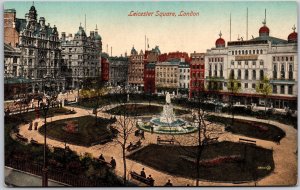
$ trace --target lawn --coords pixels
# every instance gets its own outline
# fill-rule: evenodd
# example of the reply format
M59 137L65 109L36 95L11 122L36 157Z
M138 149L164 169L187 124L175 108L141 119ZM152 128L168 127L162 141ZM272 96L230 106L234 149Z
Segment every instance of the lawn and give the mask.
M133 104L128 104L124 105L121 105L111 109L107 111L108 113L118 115L125 113L131 116L135 116L152 115L158 115L163 111L163 107L161 106L151 105ZM176 115L181 115L190 113L189 111L181 109L174 109L175 116Z
M273 153L272 150L265 149L254 145L234 143L232 142L219 142L221 143L211 144L205 147L202 154L200 170L200 179L219 182L239 182L252 181L255 179L259 179L271 173L274 169ZM128 156L128 158L144 164L166 173L173 175L195 179L197 175L196 164L194 160L196 160L196 154L197 147L193 146L187 147L182 147L175 145L172 146L151 144ZM209 160L215 160L231 156L239 157L239 160L233 161L228 160L218 163L214 162L213 164L203 164ZM154 178L160 176L153 176Z
M84 117L71 118L52 122L47 125L47 136L51 138L56 139L60 141L83 146L91 146L95 144L104 143L112 139L113 137L113 133L107 129L108 125L114 122L108 119L98 118L96 125L95 117L91 116L82 116ZM44 134L44 125L39 130L40 133ZM69 125L74 126L79 126L71 128L73 127L68 128Z
M250 121L242 120L238 119L234 119L234 124L230 126L230 130L229 131L235 134L239 134L244 136L256 138L271 141L278 141L284 137L285 137L285 132L281 129L273 125L265 123ZM213 122L217 122L226 125L230 125L231 123L231 118L228 118L210 115L206 118L207 120Z

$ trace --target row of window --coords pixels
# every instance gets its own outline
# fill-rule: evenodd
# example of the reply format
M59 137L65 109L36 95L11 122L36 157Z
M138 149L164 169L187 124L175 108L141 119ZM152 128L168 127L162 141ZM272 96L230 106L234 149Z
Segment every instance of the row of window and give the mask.
M273 61L293 61L293 56L288 56L290 57L286 56L273 56Z
M159 77L177 77L177 74L171 74L161 73L157 73L156 76Z
M244 79L246 80L250 79L249 76L249 70L246 69L244 73ZM239 68L237 71L237 79L242 79L242 76L241 71ZM259 79L262 80L264 77L264 71L262 70L259 71L259 77L260 75ZM252 70L252 80L256 80L256 70ZM235 74L233 69L231 69L230 72L230 78L235 78Z
M241 55L256 54L263 54L263 50L261 48L260 50L256 49L257 50L236 50L231 52L232 55Z
M223 62L223 57L216 57L214 58L209 58L209 60L208 58L209 62Z
M180 69L180 73L183 73L181 72L186 73L186 72L189 73L190 71L190 69Z
M170 83L177 83L178 82L177 79L174 79L170 78L172 79L166 78L160 78L156 79L156 82L161 82L165 83L163 82Z
M179 86L181 88L189 88L189 83L180 83Z
M200 65L192 65L190 66L192 70L193 69L202 69L203 71L204 67L204 64Z
M180 75L180 80L190 80L190 76L188 75L189 76L184 75Z
M234 64L237 63L237 65L242 65L243 62L244 64L245 65L249 65L250 61L245 60L247 61L236 61L232 60L231 63L232 66L236 65ZM262 60L259 61L260 66L263 66L264 65L264 61ZM255 66L256 66L256 61L252 61L252 65Z

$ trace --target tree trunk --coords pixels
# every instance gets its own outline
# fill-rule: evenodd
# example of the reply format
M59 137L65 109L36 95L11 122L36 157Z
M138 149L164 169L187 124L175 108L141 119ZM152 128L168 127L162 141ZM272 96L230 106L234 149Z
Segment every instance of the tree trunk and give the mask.
M126 162L125 147L125 143L123 146L122 144L122 148L123 160L123 168L124 166L123 170L124 168L123 181L123 182L125 186L127 181L126 178L126 174L127 172L126 171L127 167Z

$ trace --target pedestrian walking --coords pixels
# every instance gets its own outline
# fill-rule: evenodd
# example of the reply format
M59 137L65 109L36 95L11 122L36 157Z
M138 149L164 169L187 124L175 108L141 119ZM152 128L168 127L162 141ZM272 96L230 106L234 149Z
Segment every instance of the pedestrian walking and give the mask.
M113 169L117 168L116 167L116 162L114 158L112 156L111 158L111 162L110 163Z

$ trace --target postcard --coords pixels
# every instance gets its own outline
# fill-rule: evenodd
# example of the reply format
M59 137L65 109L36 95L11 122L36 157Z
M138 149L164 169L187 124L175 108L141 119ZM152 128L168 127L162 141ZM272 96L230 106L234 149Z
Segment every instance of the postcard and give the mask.
M83 2L73 1L5 1L4 7L4 109L5 185L9 187L101 187L240 186L296 186L298 177L297 114L298 94L297 3L292 1L188 1L105 2L101 1Z

